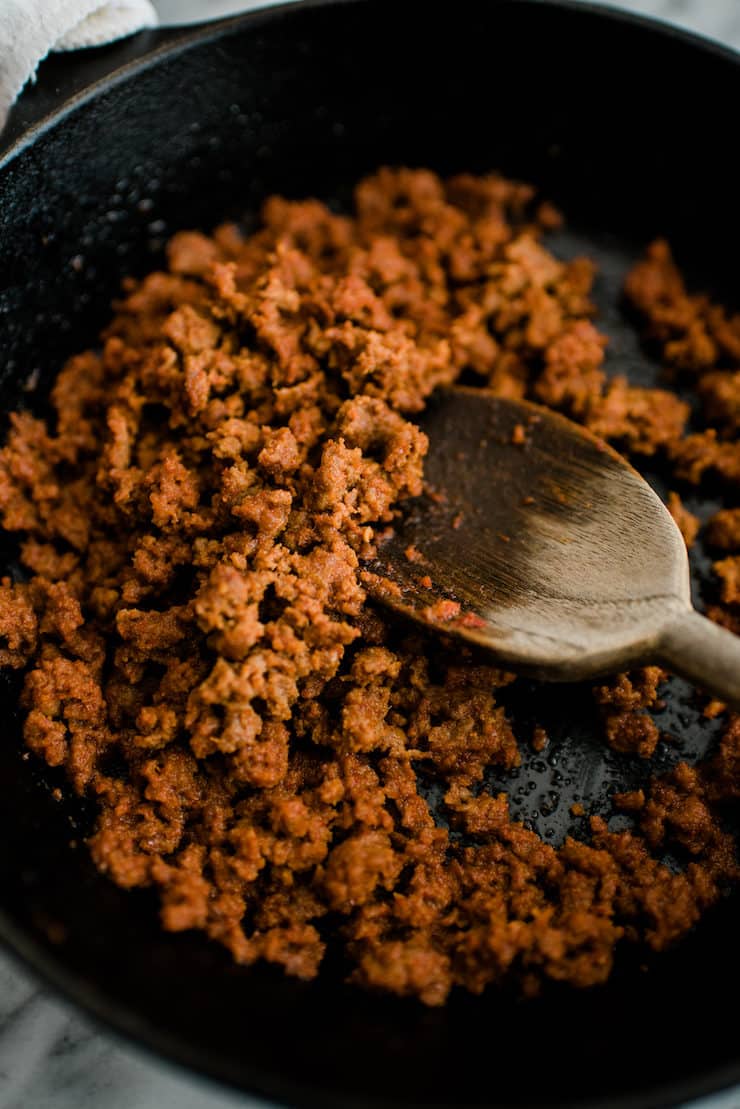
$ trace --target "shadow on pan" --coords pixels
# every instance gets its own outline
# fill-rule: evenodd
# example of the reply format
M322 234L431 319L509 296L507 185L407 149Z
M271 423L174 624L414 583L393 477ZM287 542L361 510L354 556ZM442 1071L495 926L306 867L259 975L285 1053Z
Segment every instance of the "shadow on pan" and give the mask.
M730 53L632 17L539 0L456 0L453 19L430 6L359 0L272 9L193 32L148 32L117 46L44 63L40 83L15 110L0 158L0 402L4 412L18 405L30 373L46 383L66 355L91 344L123 275L155 266L170 232L254 213L265 194L314 195L346 206L354 180L383 163L431 166L443 172L496 169L534 182L565 210L571 229L552 243L563 254L586 250L600 260L601 324L611 333L610 367L646 384L658 374L615 306L623 273L642 245L657 234L670 236L682 264L724 298L731 292L740 242L733 143L724 120L740 96L740 61ZM664 1106L740 1081L740 1047L730 1013L740 992L740 900L731 897L682 945L646 969L626 958L609 986L584 993L557 991L525 1004L506 996L457 997L441 1012L365 994L341 985L341 968L331 965L318 983L300 984L266 968L239 969L205 939L161 934L149 896L123 893L96 874L81 842L91 814L54 801L50 774L22 756L16 682L1 679L0 936L52 984L118 1029L172 1058L241 1088L296 1105L329 1107L456 1106ZM518 779L497 782L512 793L515 811L555 843L568 829L570 802L588 796L606 813L611 792L640 783L646 768L606 752L594 739L589 698L577 687L517 683L508 693L510 711L522 729L536 716L553 736L545 756L527 755ZM663 763L700 756L716 738L716 724L701 719L686 683L670 681L660 724L678 736L678 745L660 749ZM698 593L710 588L701 550L694 569ZM704 515L716 505L688 502Z

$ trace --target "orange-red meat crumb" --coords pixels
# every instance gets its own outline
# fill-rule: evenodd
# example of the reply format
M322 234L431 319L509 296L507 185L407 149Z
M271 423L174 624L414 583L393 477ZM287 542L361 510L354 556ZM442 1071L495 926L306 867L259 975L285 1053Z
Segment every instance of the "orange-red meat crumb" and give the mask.
M358 184L352 216L338 216L317 201L267 200L259 230L246 238L233 226L177 234L168 246L168 270L127 282L99 348L76 356L61 369L51 393L52 420L16 412L0 460L0 510L5 529L18 534L27 582L0 582L0 665L24 670L25 745L92 800L98 816L89 844L96 865L122 888L154 887L167 930L199 929L245 965L264 958L301 979L318 974L327 942L343 945L354 983L440 1005L455 985L473 991L513 978L529 993L547 978L585 988L607 979L619 943L640 942L658 951L684 934L738 873L733 844L716 817L715 807L740 796L740 717L728 714L718 752L697 770L682 766L620 804L634 815L634 830L612 834L601 817L590 819L590 840L553 847L509 816L507 797L482 788L486 773L517 768L520 745L497 692L514 679L467 649L413 633L367 601L365 562L404 499L422 493L427 442L412 420L434 388L465 373L501 394L550 404L638 457L658 455L678 483L711 479L737 497L740 318L687 291L665 243L655 243L627 279L626 293L669 367L696 386L702 420L686 435L688 406L668 390L646 390L609 374L590 292L595 267L586 259L559 261L541 240L561 219L530 187L495 176L442 179L427 171L383 170ZM595 685L607 740L617 751L649 758L661 737L653 719L662 673L654 666ZM713 618L739 629L739 509L729 506L708 522L707 540L720 554ZM674 874L655 855L672 843L691 855L691 866ZM670 507L690 544L697 524L673 494ZM427 799L430 781L443 799L444 822L437 822ZM460 617L459 604L443 601L431 608L443 622ZM541 751L548 737L537 726L530 742Z

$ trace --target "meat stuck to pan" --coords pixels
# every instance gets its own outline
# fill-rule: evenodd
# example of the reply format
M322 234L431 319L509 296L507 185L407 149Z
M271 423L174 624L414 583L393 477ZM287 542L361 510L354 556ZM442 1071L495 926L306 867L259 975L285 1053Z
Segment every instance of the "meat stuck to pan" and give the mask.
M16 243L5 302L12 306L4 387L6 409L43 403L62 356L83 348L99 329L122 272L151 270L167 235L181 226L209 227L223 217L253 212L269 192L318 196L347 211L351 183L383 162L432 165L444 173L496 168L533 180L566 211L568 231L549 229L545 247L562 259L585 253L597 262L595 326L610 336L605 371L627 374L634 386L665 387L657 347L643 344L619 291L651 236L669 236L691 288L711 287L715 298L727 302L726 275L700 248L722 211L723 243L738 238L729 202L722 206L722 174L713 181L713 203L698 226L696 200L705 150L698 148L681 189L669 191L657 178L662 154L676 140L679 114L666 121L660 142L638 126L638 89L621 89L588 108L573 76L550 103L536 96L556 62L533 44L537 73L518 107L500 115L498 131L483 152L479 119L454 81L419 92L413 68L461 55L463 24L454 43L430 15L412 62L413 20L398 20L393 43L384 42L389 76L372 114L363 95L381 44L372 16L382 5L313 6L249 18L186 40L105 87L12 151L4 169L6 241ZM731 1038L719 1016L697 1029L689 1013L707 1005L710 978L731 984L734 899L724 900L683 944L656 960L624 955L610 984L584 994L548 987L537 1001L520 1002L504 991L469 999L453 994L447 1008L431 1015L412 1001L383 1000L342 984L348 968L332 945L316 983L296 985L264 965L237 969L196 935L163 936L147 891L123 894L97 877L83 848L69 847L89 833L94 815L88 802L57 802L53 793L63 782L24 759L16 738L3 749L4 772L15 786L6 816L11 851L3 878L6 935L44 971L114 1023L222 1078L296 1102L487 1104L617 1103L622 1095L649 1104L685 1096L734 1059ZM712 754L729 722L683 683L669 681L641 726L645 737L670 733L673 743L658 742L650 761L604 748L602 711L588 689L540 686L519 680L498 691L524 758L520 770L491 766L485 789L510 793L513 816L525 820L546 845L585 831L578 805L608 817L613 793L631 793L678 762ZM634 23L548 5L499 4L486 15L499 42L519 34L532 14L574 49L596 79L596 43L629 46L646 81L655 77L658 56L666 68L690 58L701 77L729 95L736 69L729 59ZM696 484L659 463L651 476L666 494L678 487L689 510L704 519L718 512L720 483ZM31 207L23 191L44 160L59 158L67 142L80 152L73 170L48 175L56 191ZM505 50L494 84L473 44L466 51L481 101L507 88ZM180 66L189 76L194 95L187 105L162 96L144 124L153 89L169 88ZM351 64L335 46L348 18L371 21ZM695 565L708 605L718 600L706 550L698 546ZM442 825L450 820L433 779L426 782L426 802ZM508 1059L505 1076L487 1071L491 1036ZM653 426L694 400L691 391L678 401L669 393ZM7 704L19 729L18 682L7 681ZM527 1067L534 1027L548 1030L535 1041L542 1067ZM660 900L657 890L639 912L642 928ZM102 150L91 140L100 127L116 138ZM633 306L649 317L653 303L632 291ZM686 865L680 852L666 859L670 872ZM579 1065L568 1055L577 1028ZM607 1065L623 1054L629 1039L629 1064ZM609 717L626 707L610 701ZM273 81L267 103L266 71Z

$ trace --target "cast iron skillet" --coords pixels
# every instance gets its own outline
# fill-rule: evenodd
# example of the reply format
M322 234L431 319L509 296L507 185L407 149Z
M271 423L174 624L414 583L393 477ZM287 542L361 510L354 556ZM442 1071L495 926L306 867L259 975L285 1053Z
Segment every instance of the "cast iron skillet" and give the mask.
M645 383L659 373L615 305L625 267L650 236L669 234L684 264L726 298L736 272L740 237L733 127L740 92L740 65L736 56L683 34L592 7L528 0L461 0L445 5L358 0L272 9L190 33L146 34L88 57L50 61L12 120L0 159L0 406L4 412L39 395L65 355L91 344L123 274L152 268L170 231L250 214L272 190L347 204L351 182L383 162L433 166L442 171L499 169L539 184L569 214L571 230L553 242L563 254L586 249L602 261L597 292L611 336L609 365ZM16 682L3 679L0 756L0 937L53 985L112 1026L171 1058L247 1090L300 1106L665 1106L740 1081L740 1047L731 1014L740 995L740 901L729 898L685 943L644 970L638 959L624 958L610 986L585 993L552 991L536 1002L456 996L440 1011L363 994L341 984L341 965L332 957L320 982L302 985L266 968L236 969L219 949L196 936L160 934L151 897L121 892L96 874L81 844L90 813L53 800L54 776L21 755ZM610 791L645 779L644 765L606 753L594 735L592 700L580 689L519 682L509 694L509 708L523 734L533 718L546 721L552 746L507 781L516 811L556 842L570 825L569 805L578 796L606 812ZM678 738L660 749L659 765L695 757L715 741L719 724L702 721L689 686L673 680L659 722ZM700 551L695 566L700 600L712 590ZM688 502L706 514L710 502Z

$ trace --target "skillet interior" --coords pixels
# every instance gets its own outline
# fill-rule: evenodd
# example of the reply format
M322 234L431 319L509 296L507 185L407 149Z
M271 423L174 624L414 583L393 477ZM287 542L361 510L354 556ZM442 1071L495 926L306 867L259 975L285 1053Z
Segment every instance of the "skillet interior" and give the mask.
M740 243L733 152L722 118L740 92L740 65L732 56L631 19L532 0L457 1L454 22L428 7L363 0L262 12L188 38L103 88L38 134L0 168L0 406L15 408L30 373L40 371L39 393L65 355L91 344L123 272L141 272L155 265L165 237L180 226L211 226L225 216L249 214L271 190L346 204L352 182L381 163L428 165L443 171L497 169L538 183L565 210L571 230L552 242L560 252L587 251L603 261L597 297L612 306L628 260L655 234L669 235L687 269L727 299ZM740 1078L736 1031L725 1015L740 988L740 963L736 954L740 899L728 899L682 947L658 960L648 974L627 959L610 986L585 994L558 992L526 1005L498 996L454 999L442 1012L368 996L341 986L336 966L318 984L297 984L268 969L239 970L218 949L195 937L161 935L152 898L123 893L96 874L83 847L69 846L84 835L88 813L53 801L54 778L20 755L17 682L2 679L0 934L73 997L144 1042L228 1081L296 1104L327 1105L667 1105ZM564 834L575 795L597 797L605 811L610 788L644 777L645 767L609 755L590 736L589 701L577 687L522 685L510 692L511 710L524 724L527 713L549 723L553 741L543 757L532 753L511 787L521 814L557 841ZM686 684L673 681L661 723L681 740L663 759L696 755L712 743L717 727L700 720ZM614 336L607 365L645 383L658 372L614 308L600 322ZM703 560L699 551L696 588L702 589Z

